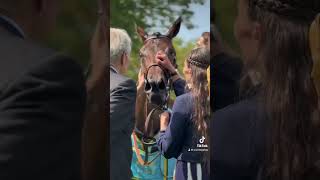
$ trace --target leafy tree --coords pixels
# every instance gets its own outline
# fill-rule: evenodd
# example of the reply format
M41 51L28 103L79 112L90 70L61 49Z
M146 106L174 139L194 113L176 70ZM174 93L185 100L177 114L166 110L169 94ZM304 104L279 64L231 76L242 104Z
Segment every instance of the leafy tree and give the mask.
M183 24L189 29L194 28L193 24L190 20L194 13L189 9L190 4L194 3L197 4L203 4L206 0L159 0L155 1L137 0L111 0L110 25L112 27L121 28L126 30L131 38L133 42L132 61L129 70L128 75L134 79L137 79L137 74L139 70L140 63L138 58L138 50L142 47L142 43L137 35L136 30L136 26L140 26L146 30L146 32L151 32L156 29L158 31L164 33L168 28L175 20L179 16L181 16L183 20ZM183 63L186 53L190 51L193 46L191 42L185 44L183 40L175 38L174 43L177 53L177 57L178 61ZM183 67L183 64L178 67Z
M128 74L136 79L137 71L137 67L139 67L139 61L136 59L138 50L142 45L135 32L135 23L149 31L151 27L156 27L157 30L164 32L178 16L183 16L183 24L190 28L194 27L190 19L194 15L192 11L188 9L190 4L193 3L203 4L205 0L159 0L155 1L135 0L110 0L110 26L126 29L131 37L133 38L133 57L131 68ZM67 1L61 1L61 10L57 26L53 33L47 41L50 46L60 51L62 51L72 56L84 66L86 66L89 59L89 42L97 21L97 1L79 0L69 0ZM182 52L189 44L177 39L175 42L178 58L187 54L178 51L180 48ZM159 24L164 25L159 28Z
M50 46L58 50L66 53L73 57L82 64L86 66L89 59L89 43L94 29L97 21L97 1L79 0L70 0L66 1L61 1L61 11L57 23L57 27L47 41Z
M234 33L234 23L237 11L237 4L238 0L230 0L226 1L215 1L214 3L214 7L216 14L216 18L217 26L223 38L232 49L237 50L238 50L238 46L235 40Z
M137 36L135 32L135 25L142 27L147 29L147 32L152 27L157 27L163 30L165 30L178 16L182 16L184 25L188 28L193 28L194 26L190 20L193 14L193 13L189 8L190 4L194 3L203 4L205 0L159 0L155 1L137 0L111 0L110 6L111 14L111 24L110 22L111 27L116 27L126 29L132 39L133 37L134 44L139 42L139 38ZM160 23L161 27L158 27Z

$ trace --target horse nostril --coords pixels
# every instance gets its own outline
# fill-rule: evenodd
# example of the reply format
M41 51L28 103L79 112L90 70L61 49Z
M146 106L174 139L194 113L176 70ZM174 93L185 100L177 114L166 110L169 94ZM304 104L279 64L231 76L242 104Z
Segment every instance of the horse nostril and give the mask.
M166 89L166 85L164 81L162 79L161 82L160 82L158 87L159 87L160 90L165 90Z
M152 88L151 84L148 82L146 82L145 85L145 92L147 92L151 90Z
M164 80L159 81L161 82L156 82L152 80L148 81L145 84L145 90L144 88L145 92L149 93L147 92L158 92L166 89L166 85L164 81Z

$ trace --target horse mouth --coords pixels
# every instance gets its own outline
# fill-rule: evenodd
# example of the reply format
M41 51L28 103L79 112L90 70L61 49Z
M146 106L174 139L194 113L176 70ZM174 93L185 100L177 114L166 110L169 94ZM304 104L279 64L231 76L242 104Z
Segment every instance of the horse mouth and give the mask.
M159 106L163 106L166 102L166 94L164 93L148 93L147 95L148 101L152 104Z

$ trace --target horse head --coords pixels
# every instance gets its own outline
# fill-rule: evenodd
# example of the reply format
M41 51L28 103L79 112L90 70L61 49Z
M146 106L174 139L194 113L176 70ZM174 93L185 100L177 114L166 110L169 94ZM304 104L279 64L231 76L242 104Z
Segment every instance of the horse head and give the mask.
M139 52L141 63L141 69L144 75L145 82L145 86L144 90L147 96L149 103L159 106L163 106L166 102L169 95L168 93L170 86L170 75L168 71L162 67L158 65L155 58L158 51L162 51L166 53L172 64L176 66L176 53L173 45L172 40L178 33L181 25L182 19L179 17L173 24L165 34L158 33L154 33L149 35L141 28L137 26L137 32L143 42L143 45Z

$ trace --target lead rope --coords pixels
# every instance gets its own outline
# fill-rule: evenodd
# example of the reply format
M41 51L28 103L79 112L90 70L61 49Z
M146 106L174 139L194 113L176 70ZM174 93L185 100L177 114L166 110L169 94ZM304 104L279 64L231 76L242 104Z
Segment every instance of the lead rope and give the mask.
M145 111L147 116L146 120L145 129L148 129L146 128L150 121L152 115L155 111L159 109L164 111L168 109L169 105L170 94L172 87L172 80L170 77L169 82L167 87L167 91L168 93L166 98L166 102L163 107L159 106L158 106L154 108L148 113L147 114L148 107L147 109L148 104L146 101L146 111ZM163 176L164 180L169 180L169 178L170 178L168 174L169 174L169 167L168 165L169 163L167 158L164 158L164 169ZM143 140L143 144L147 144L144 142ZM161 154L159 151L159 155ZM147 155L146 153L146 157L147 159ZM148 148L146 151L147 152ZM161 167L160 168L161 170Z

